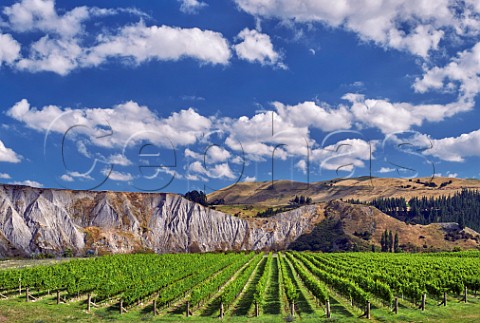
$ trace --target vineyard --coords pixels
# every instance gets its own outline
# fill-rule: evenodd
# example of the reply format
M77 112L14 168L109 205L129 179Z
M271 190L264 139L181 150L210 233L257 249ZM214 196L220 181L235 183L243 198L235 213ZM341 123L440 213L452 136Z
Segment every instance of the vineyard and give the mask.
M480 300L476 293L480 290L480 252L468 252L424 254L350 253L336 253L328 254L292 252L268 254L252 253L167 254L163 255L146 254L105 256L96 258L79 259L53 264L0 270L0 321L38 321L42 316L54 320L76 319L81 321L116 320L156 320L165 321L222 319L232 321L269 321L281 319L305 321L317 321L330 318L345 321L363 319L387 321L445 320L458 321L461 317L471 321L480 320Z

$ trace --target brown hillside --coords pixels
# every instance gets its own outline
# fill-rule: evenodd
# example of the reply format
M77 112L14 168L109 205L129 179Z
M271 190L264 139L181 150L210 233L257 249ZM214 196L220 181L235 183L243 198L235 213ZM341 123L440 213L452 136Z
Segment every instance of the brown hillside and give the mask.
M309 234L305 234L290 245L291 248L301 250L310 249L328 251L351 250L357 247L361 250L370 250L372 243L380 251L381 234L387 229L398 233L401 249L408 251L452 250L456 247L463 249L480 248L480 234L470 229L460 230L456 223L439 223L427 225L415 225L407 224L383 213L374 207L347 203L336 200L327 204L325 208L325 219Z
M226 204L248 204L273 206L286 204L296 195L310 196L314 202L327 202L334 199L359 199L363 201L368 201L380 197L404 197L408 199L415 196L429 196L450 195L465 188L480 189L480 180L472 179L460 179L439 177L432 180L438 187L427 187L423 183L431 182L431 178L408 179L390 178L377 178L362 177L350 179L337 179L309 184L284 180L271 182L238 183L207 195L209 201L224 199ZM441 183L447 183L452 180L452 183L440 188ZM416 183L417 179L422 183Z

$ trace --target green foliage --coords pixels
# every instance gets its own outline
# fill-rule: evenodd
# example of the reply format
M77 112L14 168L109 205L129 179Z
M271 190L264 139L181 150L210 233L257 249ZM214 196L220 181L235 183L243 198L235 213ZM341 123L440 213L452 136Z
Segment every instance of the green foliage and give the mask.
M206 194L202 191L193 190L188 192L183 196L187 199L193 202L206 206L208 205L207 198Z

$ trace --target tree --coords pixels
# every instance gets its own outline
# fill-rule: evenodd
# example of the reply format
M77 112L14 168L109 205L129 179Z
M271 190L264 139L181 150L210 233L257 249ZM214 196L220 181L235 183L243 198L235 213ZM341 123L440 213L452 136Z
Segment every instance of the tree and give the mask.
M305 204L305 198L302 194L299 201L299 202L301 205Z
M381 243L381 251L384 252L386 251L386 241L385 234L386 230L383 234L382 232Z
M386 251L393 252L393 244L394 244L393 240L393 236L392 231L389 231L388 238L388 250Z
M462 230L465 229L465 215L463 211L462 210L459 216L458 224L460 229Z
M193 202L198 203L204 206L206 206L208 205L207 201L207 197L205 193L201 191L200 192L195 190L188 192L183 196L187 199Z
M396 231L394 238L394 252L397 253L399 252L399 241L398 234Z

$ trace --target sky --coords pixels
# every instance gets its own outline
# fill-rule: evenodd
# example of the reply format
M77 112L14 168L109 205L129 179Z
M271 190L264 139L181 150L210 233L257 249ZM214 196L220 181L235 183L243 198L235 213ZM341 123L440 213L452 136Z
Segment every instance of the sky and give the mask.
M127 1L3 0L0 9L0 182L51 188L182 193L194 189L211 192L239 182L283 179L307 182L363 176L412 178L419 177L441 177L480 178L480 106L477 99L480 88L480 3L476 0L337 0L195 0Z

